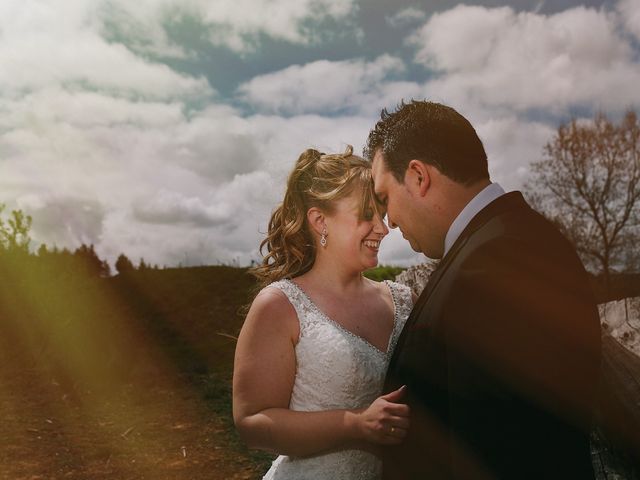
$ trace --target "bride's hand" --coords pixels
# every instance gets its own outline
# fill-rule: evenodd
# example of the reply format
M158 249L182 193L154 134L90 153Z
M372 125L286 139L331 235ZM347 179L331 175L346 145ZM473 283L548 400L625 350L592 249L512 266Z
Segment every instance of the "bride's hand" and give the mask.
M361 411L359 415L359 429L363 440L377 444L388 445L400 444L406 436L409 425L409 406L401 402L406 392L406 385L385 395L379 397L367 408Z

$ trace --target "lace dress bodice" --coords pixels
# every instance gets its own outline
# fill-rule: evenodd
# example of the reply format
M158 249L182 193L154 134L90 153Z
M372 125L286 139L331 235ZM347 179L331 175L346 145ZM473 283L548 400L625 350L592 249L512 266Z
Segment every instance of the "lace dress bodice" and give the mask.
M349 331L323 313L296 283L290 280L282 280L271 284L267 288L277 288L284 292L297 313L300 327L299 339L295 349L297 367L289 408L298 411L316 411L338 409L354 409L366 407L381 394L388 363L402 328L412 308L411 293L409 287L393 282L385 282L391 293L394 305L394 325L386 350L382 351L363 338ZM291 480L352 479L374 480L380 478L381 467L380 462L373 454L359 450L343 450L326 454L301 458L285 456L278 456L265 476L265 480L287 479Z

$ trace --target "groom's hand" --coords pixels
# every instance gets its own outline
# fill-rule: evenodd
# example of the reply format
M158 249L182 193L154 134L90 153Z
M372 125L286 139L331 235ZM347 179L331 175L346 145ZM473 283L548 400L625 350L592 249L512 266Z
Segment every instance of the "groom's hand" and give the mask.
M359 417L360 431L363 439L377 444L390 445L398 444L402 442L406 435L409 427L409 419L410 411L409 406L402 402L406 394L407 386L402 387L385 395L379 397L367 408L361 411Z

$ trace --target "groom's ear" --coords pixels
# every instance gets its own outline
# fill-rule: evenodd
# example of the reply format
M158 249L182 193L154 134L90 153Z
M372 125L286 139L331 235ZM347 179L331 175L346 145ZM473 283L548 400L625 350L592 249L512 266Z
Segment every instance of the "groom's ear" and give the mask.
M313 207L308 210L307 215L307 219L310 226L319 236L322 232L326 225L324 212L317 207Z
M425 164L419 160L414 159L409 162L405 176L405 184L408 180L410 186L421 196L424 196L429 188L431 181L430 171L426 164Z

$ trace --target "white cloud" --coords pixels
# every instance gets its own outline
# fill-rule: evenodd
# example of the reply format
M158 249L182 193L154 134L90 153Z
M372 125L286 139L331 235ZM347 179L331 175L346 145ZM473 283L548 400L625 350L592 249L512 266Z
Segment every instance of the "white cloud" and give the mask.
M238 53L253 52L259 47L262 35L294 44L310 45L320 43L327 34L322 28L324 21L337 22L352 30L353 36L357 38L362 34L350 20L357 10L356 2L352 0L144 0L133 2L122 0L111 0L102 15L111 23L117 22L117 30L126 32L137 50L172 57L184 57L190 54L170 41L165 26L167 22L179 20L187 15L203 28L211 44L226 47Z
M372 119L361 116L353 116L331 117L316 115L300 115L287 118L271 115L255 115L247 119L252 125L255 141L260 148L265 167L282 186L287 175L301 152L308 148L315 148L326 153L343 151L347 145L353 145L355 153L360 153L372 124Z
M406 26L415 22L426 18L426 13L418 8L413 7L409 7L399 11L391 16L386 17L386 21L393 27L401 27Z
M273 115L254 115L246 117L231 107L213 104L199 112L187 112L178 101L169 103L115 99L97 92L70 92L59 87L43 88L20 99L0 100L0 109L3 113L0 128L0 200L34 215L34 241L75 248L81 243L94 243L98 253L112 262L122 251L135 261L142 257L148 262L166 265L230 262L245 264L258 257L258 246L264 236L271 211L281 199L286 178L299 154L306 148L313 147L329 152L341 151L350 143L360 152L372 123L371 117L354 115L334 118L317 115L299 115L286 118ZM393 251L395 261L402 250L401 245Z
M412 82L403 82L393 81L393 77L404 72L405 66L400 58L387 55L383 55L372 61L358 60L333 61L321 60L302 65L293 65L279 71L258 76L243 84L238 89L239 96L255 108L270 112L285 114L313 113L376 112L388 102L391 97L397 102L399 92L409 97L419 90L419 85Z
M33 217L32 235L35 239L46 238L49 246L67 247L79 245L83 243L88 245L98 243L102 234L103 220L106 213L102 204L93 198L76 196L72 194L66 195L60 192L54 192L44 193L40 192L16 198L16 207L28 212Z
M64 122L79 128L87 128L117 124L127 124L159 127L165 125L173 125L183 118L182 103L174 101L144 101L115 98L104 93L88 91L72 91L56 86L48 86L16 99L0 100L0 108L3 114L0 118L0 129L19 126L27 127Z
M380 265L407 266L424 263L428 258L423 254L412 250L409 244L403 237L400 229L396 228L390 230L389 234L384 238L381 244L378 259Z
M178 258L170 252L172 244L181 253L187 240L193 233L194 248L216 238L216 227L245 222L257 225L257 216L239 216L241 199L234 195L237 178L243 174L251 176L260 167L261 157L252 136L251 125L231 108L213 104L199 112L188 112L180 102L148 102L109 97L102 93L80 91L72 92L53 86L16 99L0 99L0 109L3 113L0 123L0 201L23 209L34 216L34 241L74 248L83 242L96 244L97 251L113 260L121 252L138 253L161 264L170 264ZM237 251L212 248L212 256L203 256L206 249L201 249L199 258L192 252L191 259L228 261ZM260 212L263 205L270 205L254 186L254 195L248 197L248 207ZM221 238L229 233L223 227L217 235ZM164 237L160 240L155 237L160 231ZM218 197L222 191L227 197Z
M263 36L296 44L308 45L320 43L328 34L323 27L326 20L341 25L342 33L351 31L353 37L358 38L362 33L352 21L358 8L354 0L196 0L141 0L134 2L123 0L69 0L62 3L50 3L33 0L5 0L0 7L0 23L5 51L0 53L0 61L13 60L16 66L38 66L45 75L44 81L55 77L75 58L77 67L88 66L75 72L83 80L93 81L106 75L105 82L114 81L114 77L131 78L146 74L143 59L134 57L138 64L122 48L122 42L136 52L152 57L169 58L188 58L194 56L194 52L188 51L171 37L168 30L169 26L188 17L200 27L212 43L243 53L255 50ZM157 82L167 81L168 72L157 71ZM109 65L117 67L113 62L120 62L121 67L128 66L132 71L123 68L109 69ZM30 79L26 75L18 77L17 82ZM30 57L22 58L20 52L30 52Z
M246 115L218 101L215 92L204 79L181 74L157 58L189 56L169 37L164 23L189 11L198 15L206 25L228 30L240 40L234 48L245 49L263 34L294 43L310 44L318 40L307 26L311 19L345 21L355 10L353 2L345 0L319 0L260 2L218 2L161 0L133 2L74 0L55 5L33 0L0 2L0 64L6 67L0 71L0 200L12 208L21 208L34 217L33 240L74 249L82 243L94 243L98 253L112 261L123 251L135 261L142 256L149 262L170 265L240 261L245 264L256 255L272 209L280 201L285 180L299 153L310 146L337 152L352 143L360 151L372 120L360 114L331 118L305 112L286 118L270 115ZM343 98L353 92L368 100L373 92L380 95L407 87L409 82L387 81L394 71L402 71L402 61L384 55L372 62L354 60L350 80L336 90ZM386 90L372 87L378 80L387 82ZM109 30L117 20L119 31Z
M293 43L310 44L318 42L321 32L311 26L320 24L327 19L345 21L356 9L355 2L351 0L218 0L214 2L200 0L198 3L203 10L205 22L213 26L211 30L211 39L213 43L227 46L236 51L254 50L261 34Z
M134 221L126 210L114 210L104 219L103 226L104 231L101 244L95 247L97 252L102 258L107 258L113 263L119 254L124 253L136 263L140 258L144 258L147 263L169 266L185 265L212 264L223 262L228 260L221 255L209 231L178 228L174 225L153 224L143 225Z
M260 155L259 148L255 140L251 124L232 108L224 106L212 105L174 128L164 148L166 153L158 152L167 159L197 174L212 184L217 184L230 180L237 174L248 173L260 167Z
M195 54L172 40L167 30L167 25L176 19L180 13L180 3L163 0L144 0L133 2L126 2L117 0L101 1L96 19L100 26L99 31L104 38L112 38L116 41L125 42L127 47L138 53L152 57L179 59L195 58Z
M61 4L49 4L32 0L15 0L1 3L0 11L0 30L2 34L0 45L0 90L4 96L18 97L26 92L54 86L71 87L82 90L89 89L100 90L130 98L149 98L160 99L209 96L214 93L204 78L193 78L172 70L166 64L154 63L137 56L120 43L108 43L100 34L99 11L95 3L77 1Z
M628 39L619 33L617 15L608 11L576 7L550 16L526 12L517 13L509 7L493 8L460 5L447 11L433 15L422 28L409 37L408 42L416 48L415 60L438 73L437 77L426 85L429 95L445 98L459 103L520 110L533 109L547 109L551 111L564 111L568 106L586 104L601 108L616 109L626 108L637 97L635 85L640 84L640 68Z
M132 206L133 217L137 220L145 223L171 225L179 226L183 225L199 227L211 227L221 225L228 221L230 212L226 212L219 208L219 205L207 205L200 197L187 197L183 193L161 190L154 195L155 196L135 199Z
M636 39L640 40L640 0L620 0L617 5L617 8L620 13L627 30L635 35Z
M488 158L489 169L492 180L498 182L508 191L522 188L529 173L529 166L531 162L541 159L543 154L543 147L553 136L555 129L544 123L520 119L515 116L503 116L478 122L474 122L476 130L484 145Z
M543 122L551 115L564 118L572 110L625 107L635 97L635 82L640 84L634 36L639 32L636 0L621 0L614 11L575 8L553 15L517 13L510 8L457 7L433 16L411 37L418 61L427 68L427 79L419 83L403 59L380 50L378 58L331 61L323 59L259 75L240 85L231 101L244 100L253 114L225 104L203 78L190 76L168 67L182 62L163 62L167 57L192 60L201 54L174 43L169 26L188 16L204 38L243 54L258 49L263 37L307 46L322 41L322 24L327 22L357 36L356 0L220 0L138 0L70 0L55 5L33 0L0 2L0 64L7 67L0 70L0 201L34 215L34 240L76 248L81 242L94 243L99 254L114 261L119 253L162 265L247 262L255 258L272 210L281 199L286 178L300 152L311 146L327 152L341 151L350 143L358 154L382 107L394 107L400 99L429 97L454 106L472 121L487 149L492 177L509 190L521 187L531 161L538 159L556 127ZM383 243L380 260L391 265L422 262L395 230ZM398 26L407 26L424 16L419 10L408 8L392 17Z

